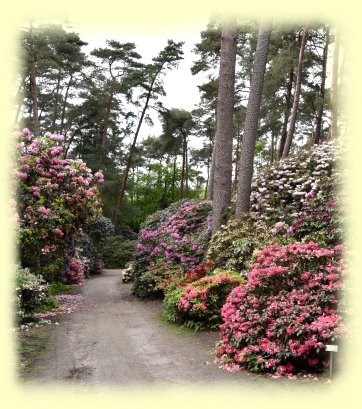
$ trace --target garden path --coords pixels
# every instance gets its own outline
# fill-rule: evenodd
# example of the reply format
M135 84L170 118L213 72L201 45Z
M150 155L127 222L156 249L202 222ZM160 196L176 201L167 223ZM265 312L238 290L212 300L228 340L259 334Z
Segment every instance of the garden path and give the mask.
M105 270L103 274L86 280L81 292L85 300L85 308L70 314L58 315L52 319L60 325L52 325L49 341L49 350L41 369L37 371L33 382L79 383L95 385L112 384L122 385L141 384L207 384L218 382L236 383L251 386L267 380L244 373L230 373L216 366L210 353L218 337L217 333L203 332L198 333L163 322L160 318L161 303L157 300L141 301L131 294L129 285L121 283L120 270Z

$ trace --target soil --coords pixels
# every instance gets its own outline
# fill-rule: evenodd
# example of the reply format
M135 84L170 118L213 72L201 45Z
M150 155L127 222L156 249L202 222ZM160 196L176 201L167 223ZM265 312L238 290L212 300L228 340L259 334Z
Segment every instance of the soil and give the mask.
M122 284L120 270L105 270L102 275L93 277L87 280L81 290L85 302L82 309L70 314L62 314L52 318L53 325L48 325L46 345L41 346L46 352L36 360L32 371L25 371L25 381L33 383L80 383L90 385L118 385L199 384L222 383L243 385L249 387L260 387L261 383L274 382L269 378L252 375L246 372L230 373L214 364L211 352L218 338L218 332L195 332L160 320L161 304L160 300L142 301L132 295L128 284Z

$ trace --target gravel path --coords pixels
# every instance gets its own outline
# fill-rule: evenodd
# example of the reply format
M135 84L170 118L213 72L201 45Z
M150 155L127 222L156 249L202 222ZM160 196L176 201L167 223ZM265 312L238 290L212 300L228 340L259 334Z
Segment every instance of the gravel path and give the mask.
M86 280L81 292L85 299L85 308L71 314L60 315L55 319L60 325L52 325L49 341L49 352L41 368L33 381L64 383L72 382L94 385L116 384L120 385L151 384L204 384L229 382L251 387L267 380L242 373L231 373L218 368L209 352L213 347L218 337L217 333L203 332L197 333L160 321L161 301L141 301L131 295L130 286L121 283L120 270L105 270L103 274Z

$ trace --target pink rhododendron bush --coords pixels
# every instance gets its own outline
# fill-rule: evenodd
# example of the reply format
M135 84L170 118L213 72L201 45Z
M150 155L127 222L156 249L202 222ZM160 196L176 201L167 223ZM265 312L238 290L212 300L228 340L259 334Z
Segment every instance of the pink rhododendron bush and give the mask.
M201 278L186 285L176 285L170 286L163 303L163 317L170 322L175 322L196 330L200 330L208 328L213 329L218 328L221 321L221 308L225 302L227 295L237 286L244 282L239 275L233 272L217 270L212 274Z
M344 330L341 320L342 315L340 298L343 287L341 279L344 273L342 263L342 246L338 245L332 248L320 248L317 243L310 242L305 244L271 245L260 251L256 261L251 266L247 284L236 287L229 295L222 309L221 341L217 349L218 361L226 367L239 368L244 367L252 371L273 373L277 377L287 374L291 375L305 371L315 372L323 369L328 363L328 356L325 352L325 345L338 342Z
M208 219L211 209L211 201L183 200L166 209L151 216L147 219L140 233L136 248L136 267L132 277L133 285L133 292L139 297L144 298L154 295L162 295L167 287L167 283L180 271L185 272L198 266L204 258L209 240Z
M94 175L81 160L62 159L62 147L58 145L64 138L60 135L55 135L47 133L42 137L33 137L25 128L17 146L18 150L18 168L15 174L18 180L17 190L18 230L18 236L21 264L35 274L40 274L48 281L63 280L73 283L81 283L85 271L79 265L79 261L74 260L75 255L74 241L78 234L82 234L82 226L95 219L100 212L100 206L96 184L103 181L103 175L98 172Z

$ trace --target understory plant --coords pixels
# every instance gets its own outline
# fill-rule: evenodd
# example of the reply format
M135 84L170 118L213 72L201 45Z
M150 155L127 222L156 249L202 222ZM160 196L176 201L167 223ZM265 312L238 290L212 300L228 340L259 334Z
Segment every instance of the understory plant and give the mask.
M222 310L221 341L217 349L219 360L227 365L242 366L252 371L273 373L275 376L290 375L304 371L316 372L328 365L328 358L325 353L325 345L329 343L337 343L344 331L342 322L341 293L344 287L342 280L344 273L342 258L343 246L339 245L331 248L324 248L313 242L303 244L294 243L283 246L273 244L260 251L256 261L251 267L246 286L239 286L230 293Z
M234 272L218 270L211 275L206 276L183 286L174 284L169 287L163 302L163 316L167 321L178 323L190 328L197 330L218 328L221 321L221 308L225 302L227 295L237 286L244 282L239 275Z

